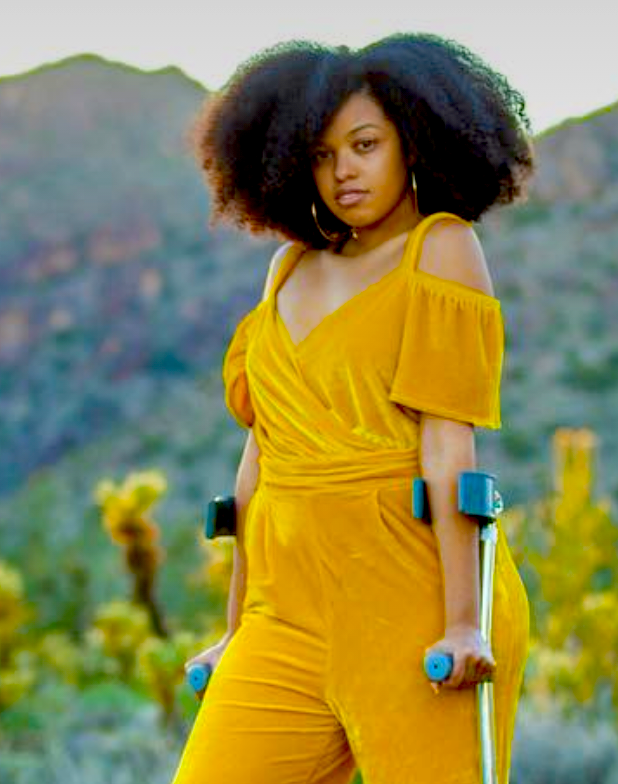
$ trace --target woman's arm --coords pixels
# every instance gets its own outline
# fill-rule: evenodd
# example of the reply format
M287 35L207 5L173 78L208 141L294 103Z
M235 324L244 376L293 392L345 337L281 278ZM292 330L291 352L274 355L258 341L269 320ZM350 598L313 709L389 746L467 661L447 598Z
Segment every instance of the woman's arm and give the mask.
M247 508L257 486L259 478L259 449L252 430L250 430L247 437L237 472L235 488L236 523L236 534L233 551L233 570L230 585L227 609L227 631L225 636L230 640L240 624L242 610L246 589L246 570L247 563L244 545L244 533Z
M462 625L476 626L478 622L479 598L479 535L478 524L468 516L459 512L457 502L459 473L476 469L474 435L474 429L472 425L423 414L420 421L421 472L427 486L433 528L438 540L444 580L445 596L445 629Z
M421 412L419 430L421 474L426 482L434 530L440 555L444 590L445 636L436 646L454 653L454 670L444 685L450 687L474 684L493 670L494 662L489 647L481 638L479 627L480 578L479 573L479 531L477 522L458 511L458 482L461 471L476 470L474 425ZM493 288L482 249L473 230L460 224L438 224L427 234L418 268L437 276L459 282L493 296Z
M233 551L233 570L230 583L227 610L227 630L224 638L230 640L240 624L246 588L247 561L244 543L244 533L247 508L259 482L259 449L253 430L249 430L237 472L235 488L236 522L236 534ZM287 244L278 249L271 259L263 293L263 300L267 297L270 291L283 256L288 248Z

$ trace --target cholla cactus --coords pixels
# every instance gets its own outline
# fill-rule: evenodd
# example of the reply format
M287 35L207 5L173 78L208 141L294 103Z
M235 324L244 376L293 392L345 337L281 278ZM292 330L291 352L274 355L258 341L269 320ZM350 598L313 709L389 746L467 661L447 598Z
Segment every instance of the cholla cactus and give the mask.
M16 643L16 637L21 627L31 617L31 611L26 604L22 577L18 571L5 562L0 561L0 667L7 666Z
M95 614L93 625L87 636L88 642L96 648L100 648L109 659L116 663L119 676L126 681L130 680L134 673L136 656L136 652L141 643L150 635L151 631L148 614L143 607L125 601L117 600L100 606Z
M23 624L33 615L25 600L25 594L22 577L18 571L5 562L0 561L0 711L16 702L33 686L36 676L32 662L25 651L19 651L19 637Z
M59 632L50 632L40 639L36 647L36 654L40 666L60 677L64 682L75 685L79 683L83 667L83 655L80 649L70 638L67 634Z
M223 538L208 540L200 536L199 545L205 557L204 563L199 572L194 578L194 582L206 584L210 590L214 590L222 594L226 594L229 588L233 567L233 554L234 542L229 538Z
M529 545L536 539L542 543L538 550L530 549L529 558L535 573L536 590L532 600L536 628L531 654L530 676L525 686L537 700L544 703L551 693L566 710L575 710L582 704L590 703L602 690L612 692L614 705L618 708L618 528L611 516L611 505L608 499L595 499L594 492L596 436L590 430L562 428L556 432L553 443L555 464L554 494L527 509L526 521Z
M0 669L0 712L14 704L23 696L31 690L36 680L36 674L34 670L31 666L21 666L18 660L12 668Z
M139 648L137 657L138 673L147 686L152 695L161 707L164 721L171 720L175 711L177 690L179 686L185 687L185 676L184 663L204 645L204 641L200 641L195 635L187 632L178 632L171 637L164 640L160 638L150 637L143 641Z
M592 501L594 492L595 462L598 439L592 431L586 428L578 429L560 428L554 433L553 444L555 504L554 515L556 525L573 518L575 514Z
M95 490L95 498L101 508L104 524L113 541L124 547L125 563L133 579L133 600L146 608L156 635L164 637L167 633L160 610L154 596L154 584L157 570L164 557L164 552L158 543L159 533L157 525L146 514L152 505L165 493L167 486L165 478L159 471L131 473L122 484L118 485L109 480L100 481Z

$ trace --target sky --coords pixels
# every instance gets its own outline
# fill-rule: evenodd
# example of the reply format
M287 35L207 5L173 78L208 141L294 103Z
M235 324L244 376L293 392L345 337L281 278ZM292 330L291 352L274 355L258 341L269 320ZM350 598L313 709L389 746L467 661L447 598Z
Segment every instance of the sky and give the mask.
M273 44L292 39L310 39L326 43L359 47L392 33L406 31L434 33L457 40L482 57L523 94L535 134L572 117L578 117L618 101L618 75L615 32L618 20L617 0L424 0L290 0L35 0L0 0L0 76L14 75L82 52L94 53L147 71L175 65L210 90L220 89L246 58Z

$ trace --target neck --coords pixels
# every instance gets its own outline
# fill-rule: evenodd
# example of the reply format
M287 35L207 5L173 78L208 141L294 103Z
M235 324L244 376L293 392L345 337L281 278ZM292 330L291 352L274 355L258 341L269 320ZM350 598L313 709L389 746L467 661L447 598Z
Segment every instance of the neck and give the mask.
M394 237L410 231L421 221L422 217L414 208L409 198L403 198L391 212L377 223L361 227L355 227L357 238L351 237L334 249L336 254L353 257L367 253Z

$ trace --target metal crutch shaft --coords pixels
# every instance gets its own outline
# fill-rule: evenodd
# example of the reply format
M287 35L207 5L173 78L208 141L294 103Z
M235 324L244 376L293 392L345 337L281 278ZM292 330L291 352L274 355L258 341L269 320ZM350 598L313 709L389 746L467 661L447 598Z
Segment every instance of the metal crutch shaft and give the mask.
M458 494L458 510L477 519L480 527L480 573L481 592L479 612L479 627L484 640L491 643L494 575L497 538L497 516L503 511L503 503L500 495L495 488L495 475L482 472L461 472L459 477ZM476 686L477 695L482 784L497 784L494 699L492 681L483 681ZM441 652L426 656L424 664L426 673L431 680L439 682L448 678L453 666L453 658L451 654ZM431 517L425 481L416 477L413 486L413 515L431 524Z

